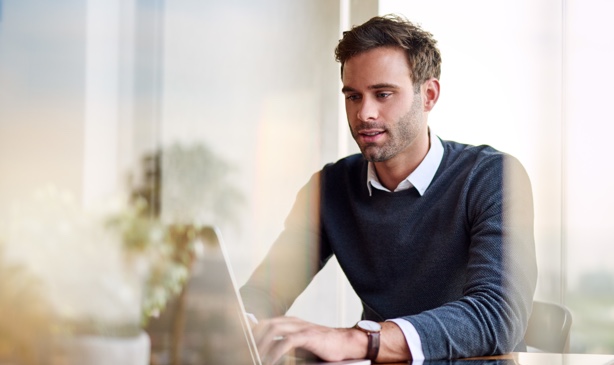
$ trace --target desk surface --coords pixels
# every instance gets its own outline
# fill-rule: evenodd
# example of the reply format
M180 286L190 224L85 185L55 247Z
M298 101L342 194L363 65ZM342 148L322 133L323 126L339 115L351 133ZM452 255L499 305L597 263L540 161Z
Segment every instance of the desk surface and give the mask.
M505 355L488 357L480 357L467 359L436 361L424 361L422 365L469 365L473 364L496 365L614 365L614 355L590 354L564 354L542 353L533 353L519 352ZM402 364L407 365L407 363Z
M542 353L532 353L520 352L518 353L511 354L515 361L517 363L521 365L614 365L614 355L590 354L564 354Z

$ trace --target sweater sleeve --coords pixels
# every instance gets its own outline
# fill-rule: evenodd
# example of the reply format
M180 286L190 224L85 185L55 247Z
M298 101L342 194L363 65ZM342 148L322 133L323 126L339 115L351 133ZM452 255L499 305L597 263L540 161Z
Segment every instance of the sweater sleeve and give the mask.
M321 246L320 213L320 187L321 173L316 173L304 187L299 191L295 202L285 222L284 229L273 244L265 259L257 268L247 282L240 290L247 311L254 314L258 318L268 318L284 315L297 297L307 286L315 275L325 264L332 254L330 248Z
M489 157L476 166L467 179L464 191L466 202L467 229L470 234L469 261L467 266L466 279L461 298L433 309L414 315L402 317L413 324L420 336L424 353L426 359L438 359L501 354L513 351L523 344L523 338L531 309L537 274L534 245L533 226L533 208L531 186L525 170L517 160L509 156L504 158L499 155Z

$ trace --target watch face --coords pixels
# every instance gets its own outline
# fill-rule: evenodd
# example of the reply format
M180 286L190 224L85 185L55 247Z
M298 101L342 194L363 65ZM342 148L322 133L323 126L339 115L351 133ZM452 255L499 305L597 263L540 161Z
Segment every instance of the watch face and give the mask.
M367 320L362 320L357 323L359 327L367 331L372 332L377 332L381 331L381 325L378 323L373 321Z

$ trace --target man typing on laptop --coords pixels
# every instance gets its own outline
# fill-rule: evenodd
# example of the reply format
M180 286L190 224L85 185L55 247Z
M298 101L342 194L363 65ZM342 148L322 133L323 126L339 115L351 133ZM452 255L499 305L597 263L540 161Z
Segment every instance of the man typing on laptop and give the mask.
M439 139L427 125L428 117L439 97L441 56L432 35L400 17L375 17L345 33L334 53L340 63L347 117L351 133L362 152L325 166L302 188L279 236L264 261L241 290L247 311L260 320L253 330L260 353L266 363L274 363L287 352L298 348L307 350L327 361L367 358L375 362L407 361L413 359L438 359L499 354L524 348L522 341L531 307L536 278L531 187L525 171L516 159L488 146L473 146ZM331 328L284 316L293 302L333 254L363 303L363 320L351 328Z

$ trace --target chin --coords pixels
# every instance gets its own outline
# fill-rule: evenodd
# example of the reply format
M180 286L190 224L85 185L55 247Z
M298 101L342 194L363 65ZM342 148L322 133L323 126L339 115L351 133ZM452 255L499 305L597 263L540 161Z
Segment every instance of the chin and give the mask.
M367 161L375 163L376 162L383 162L388 160L392 157L378 155L374 154L367 154L363 152L362 154L363 156Z
M383 162L391 159L395 154L393 153L388 149L377 146L370 145L363 148L359 146L362 154L365 159L370 162Z

